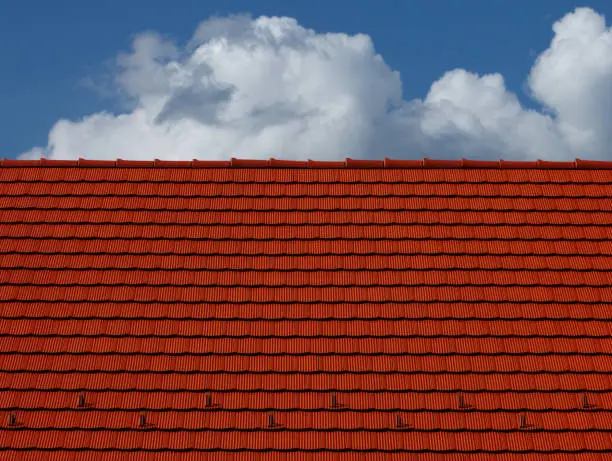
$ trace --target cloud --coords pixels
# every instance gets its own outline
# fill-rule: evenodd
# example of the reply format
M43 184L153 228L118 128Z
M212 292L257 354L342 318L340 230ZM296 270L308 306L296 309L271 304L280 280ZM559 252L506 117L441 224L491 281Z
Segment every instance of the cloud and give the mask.
M59 120L50 131L48 145L22 154L21 158L73 158L186 159L269 158L332 159L345 158L418 158L427 155L437 158L476 158L535 159L612 158L606 147L612 142L609 128L612 116L612 33L602 16L587 8L579 8L554 23L551 46L538 56L527 79L528 89L543 109L537 111L522 107L515 94L507 90L501 74L478 75L463 69L450 70L432 85L424 99L404 100L400 75L385 63L368 36L317 32L301 27L293 18L233 16L209 19L199 26L188 43L181 47L153 32L142 33L133 41L131 52L118 55L114 84L129 103L125 114L97 113L76 121Z

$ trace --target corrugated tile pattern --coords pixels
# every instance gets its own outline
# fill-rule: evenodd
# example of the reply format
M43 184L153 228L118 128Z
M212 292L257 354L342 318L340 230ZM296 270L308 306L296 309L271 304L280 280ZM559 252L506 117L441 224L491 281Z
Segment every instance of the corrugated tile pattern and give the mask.
M585 161L544 163L512 168L497 162L404 164L352 160L327 168L298 163L257 165L234 160L206 166L185 162L36 162L3 161L0 170L0 448L8 458L38 459L52 455L68 460L111 453L133 459L155 452L164 456L278 456L289 453L320 458L331 455L357 460L360 456L470 454L505 456L549 454L561 459L606 459L612 451L612 172L607 165Z

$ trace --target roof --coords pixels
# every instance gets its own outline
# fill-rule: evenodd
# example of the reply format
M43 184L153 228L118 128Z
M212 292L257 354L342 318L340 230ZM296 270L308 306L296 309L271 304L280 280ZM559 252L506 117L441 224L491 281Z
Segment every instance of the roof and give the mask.
M212 452L253 456L294 452L306 457L336 452L349 456L415 453L436 455L447 453L539 454L585 454L588 459L604 459L612 449L612 285L612 163L577 160L573 162L378 161L308 162L276 168L278 161L184 162L4 161L0 173L0 450L37 459L54 453L62 459L81 459L87 451L130 456L156 451L171 454Z

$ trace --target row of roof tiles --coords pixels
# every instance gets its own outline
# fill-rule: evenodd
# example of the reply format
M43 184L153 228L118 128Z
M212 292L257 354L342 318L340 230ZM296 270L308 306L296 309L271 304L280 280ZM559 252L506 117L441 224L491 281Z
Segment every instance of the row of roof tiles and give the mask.
M73 451L77 450L103 452L115 452L197 452L214 452L216 457L218 452L276 452L276 458L269 454L267 459L277 459L280 453L313 452L334 452L337 459L344 459L344 452L375 453L435 453L456 455L469 453L476 454L531 454L531 460L534 454L555 454L554 460L561 453L609 453L610 434L604 431L581 433L571 430L560 433L542 433L536 430L513 430L513 436L503 432L490 432L483 437L475 436L467 437L465 429L443 432L436 430L427 435L409 436L402 430L390 429L381 431L353 432L305 432L294 438L287 437L281 426L255 435L251 432L233 433L220 437L220 432L204 431L190 432L173 430L162 435L158 431L139 428L131 431L106 431L48 430L38 431L13 429L0 432L0 451ZM98 459L98 455L82 454L79 459ZM38 453L39 459L49 459L45 456Z
M344 461L362 461L370 459L378 461L397 461L399 451L393 450L380 452L376 450L366 451L354 450L329 450L316 449L309 451L291 450L277 450L253 449L242 449L237 451L252 461L276 459L286 453L291 453L291 460L307 460L324 461L337 460L340 452ZM205 453L214 453L214 459L226 461L236 459L236 454L228 450L218 449L204 450L196 449L192 450L188 448L175 450L169 449L130 449L118 450L97 448L94 455L98 459L105 459L135 461L148 461L151 457L151 453L155 453L155 460L162 461L179 459L182 461L201 460ZM50 449L43 450L45 459L65 461L82 460L85 452L89 450L85 447ZM597 453L592 452L576 454L575 450L567 453L555 452L555 460L572 461L585 460L606 461L605 449ZM0 451L7 452L23 461L40 461L41 453L38 449L0 447ZM532 451L516 451L499 454L496 458L505 460L530 459L534 456ZM492 457L477 450L472 453L453 453L453 460L470 459L488 459ZM439 460L441 455L437 452L426 450L417 450L420 460ZM156 434L152 432L151 437L155 440ZM147 431L142 431L139 435L145 435ZM454 438L454 433L449 435Z
M178 302L174 304L104 303L82 304L69 301L34 304L23 302L3 302L0 320L49 321L69 321L73 320L92 321L162 321L169 326L172 322L211 321L215 320L234 321L248 321L252 323L307 322L366 321L373 322L385 320L454 321L483 321L504 323L512 321L533 322L571 322L588 323L591 327L597 322L610 322L612 318L611 302L607 301L588 303L565 303L559 304L530 302L524 303L506 303L501 309L497 302L481 303L477 302L407 303L387 303L383 305L360 303L354 305L347 303L324 304L296 303L289 305L283 303L259 304L250 305L208 302L204 304Z
M608 161L586 160L576 159L572 162L538 160L534 161L506 161L502 159L495 161L473 160L463 158L459 160L418 159L402 160L385 158L381 160L362 160L347 158L343 161L286 160L271 158L267 160L261 159L242 159L232 158L226 161L206 160L179 161L155 159L151 161L127 160L122 159L110 160L93 160L81 158L77 160L53 160L42 158L38 160L20 160L3 158L0 162L0 167L88 167L98 168L102 167L173 168L286 168L375 168L403 169L426 168L474 168L529 169L612 169L612 162Z
M147 422L146 413L140 415L140 428L153 422L159 431L170 431L203 432L207 431L226 432L246 432L259 430L266 426L271 427L282 423L286 430L300 432L356 432L383 431L393 428L410 428L420 432L513 432L517 429L530 427L547 432L612 432L608 425L609 414L581 409L571 413L553 411L546 413L520 412L517 419L516 412L483 413L468 411L459 411L444 414L427 412L402 414L402 410L390 412L353 412L334 409L332 402L328 410L313 412L281 412L277 415L275 410L237 412L228 412L214 404L208 409L172 414L156 412ZM134 411L125 410L113 411L100 411L86 404L61 411L41 409L35 412L9 412L8 426L25 425L24 429L50 430L74 430L84 431L134 429ZM575 426L568 430L570 424Z
M20 373L0 371L0 391L22 392L28 395L32 392L71 392L75 391L123 393L127 396L137 393L166 392L181 396L211 392L227 395L239 399L246 394L260 393L265 394L292 393L297 394L324 392L382 394L426 394L430 395L450 393L493 394L507 393L520 394L549 394L555 399L559 393L577 392L593 394L608 393L612 391L612 374L572 372L561 374L490 373L478 375L470 373L453 375L443 372L436 374L261 374L251 376L243 374L147 374L77 372L73 373L49 372L41 373L36 371Z
M27 392L13 391L0 391L1 411L16 411L33 412L37 410L69 411L79 403L82 396L86 396L87 408L93 408L97 411L117 412L121 411L132 412L142 409L158 412L195 412L210 409L208 403L215 403L215 410L239 413L248 411L261 412L267 409L283 412L294 410L308 412L327 412L336 397L337 412L384 412L401 411L411 413L425 412L454 413L461 409L470 412L490 413L500 411L511 412L528 411L534 413L552 411L570 413L581 409L601 413L612 412L612 390L585 392L542 392L522 393L513 391L494 393L485 392L421 393L416 392L396 393L392 392L382 393L365 392L326 391L303 393L285 392L269 393L261 392L245 393L236 398L234 393L207 392L203 393L147 392L85 392L69 391L47 392L42 390ZM463 408L459 408L462 401L466 404Z
M332 197L326 198L312 197L296 203L295 198L290 196L266 199L247 197L239 199L208 197L184 197L174 198L170 204L167 197L130 197L116 195L105 197L88 197L26 196L0 197L0 208L7 211L22 210L44 210L75 211L84 210L108 212L112 211L199 212L248 212L303 213L322 212L391 212L395 211L408 212L493 212L500 213L511 211L526 213L532 212L563 213L588 212L610 213L610 197L574 198L516 197L484 197L480 198L462 197L342 197Z

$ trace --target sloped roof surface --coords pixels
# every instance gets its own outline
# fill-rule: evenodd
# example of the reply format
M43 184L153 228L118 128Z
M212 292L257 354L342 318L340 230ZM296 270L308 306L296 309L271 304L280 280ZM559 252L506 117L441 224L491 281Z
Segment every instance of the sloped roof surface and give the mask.
M612 169L610 162L565 162L377 161L309 162L233 160L228 162L189 162L1 161L0 175L0 449L8 456L46 457L53 451L64 459L82 459L84 450L129 455L158 451L167 454L212 452L263 455L297 452L304 456L416 453L555 454L556 458L582 453L582 458L605 459L612 449Z

